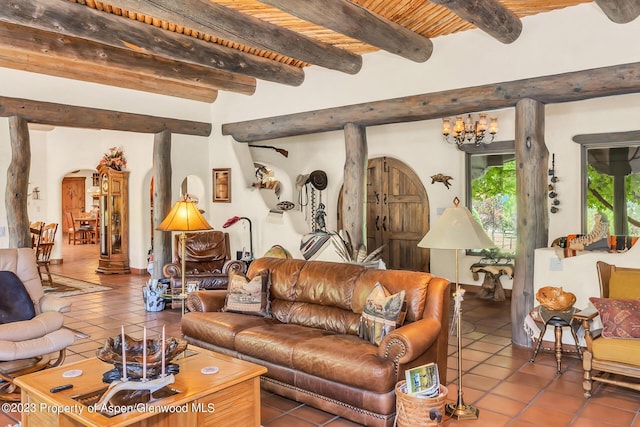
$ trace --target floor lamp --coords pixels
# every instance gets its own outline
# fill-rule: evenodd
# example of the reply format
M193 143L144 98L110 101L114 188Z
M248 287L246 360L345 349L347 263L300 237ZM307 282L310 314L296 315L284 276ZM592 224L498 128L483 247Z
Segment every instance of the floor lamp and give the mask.
M189 195L183 195L179 201L175 203L171 210L161 223L156 229L163 231L180 231L181 263L181 294L178 296L182 303L182 315L185 311L185 301L186 297L185 286L185 258L186 232L192 231L209 230L212 228L205 219L197 208L195 200L191 199Z
M465 290L460 288L459 279L459 251L465 249L482 249L496 246L482 228L474 219L467 208L459 206L460 201L456 196L453 208L447 208L435 224L418 244L419 247L438 249L454 249L456 254L455 263L455 293L453 294L455 306L453 320L456 325L458 353L458 391L457 402L446 405L445 412L454 419L478 419L479 410L474 406L465 404L463 400L462 377L462 351L461 328L462 315L461 304Z

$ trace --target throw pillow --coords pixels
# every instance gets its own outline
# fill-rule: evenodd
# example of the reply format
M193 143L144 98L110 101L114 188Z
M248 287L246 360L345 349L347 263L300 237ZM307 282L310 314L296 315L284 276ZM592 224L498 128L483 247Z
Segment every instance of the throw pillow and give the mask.
M222 311L226 311L266 317L271 317L269 295L269 276L267 271L263 271L250 280L242 274L231 272L229 275L228 291Z
M615 269L611 274L609 284L609 298L620 299L632 299L640 297L640 270L636 269L630 270L621 270Z
M35 317L35 309L34 304L23 283L12 271L0 271L0 324L2 324L19 321L29 320Z
M601 298L591 297L590 300L598 311L602 321L603 327L602 336L605 338L624 338L629 339L640 338L640 300L628 299L623 299Z
M363 339L367 340L374 344L379 345L383 338L390 332L403 324L406 313L405 292L404 290L396 294L391 295L380 283L376 283L373 289L367 297L358 328L358 336Z

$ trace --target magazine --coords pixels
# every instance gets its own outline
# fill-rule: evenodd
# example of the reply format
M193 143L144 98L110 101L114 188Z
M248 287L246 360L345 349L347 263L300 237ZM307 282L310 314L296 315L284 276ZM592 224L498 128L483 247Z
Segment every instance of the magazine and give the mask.
M415 367L405 371L407 390L407 394L417 395L415 397L437 397L440 392L440 386L438 370L438 366L434 362Z

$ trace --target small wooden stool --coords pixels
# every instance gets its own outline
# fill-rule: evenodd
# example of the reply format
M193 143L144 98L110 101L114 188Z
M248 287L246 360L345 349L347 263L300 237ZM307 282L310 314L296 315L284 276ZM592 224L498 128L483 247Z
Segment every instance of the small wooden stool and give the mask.
M573 314L579 310L572 308L566 311L558 311L550 310L541 306L537 309L544 324L541 330L535 350L533 355L529 362L534 363L535 359L541 348L542 340L548 326L554 326L555 342L554 348L557 366L557 374L561 375L561 361L563 352L562 347L562 336L564 327L569 327L571 333L574 339L575 345L580 358L582 360L582 350L574 326L574 321Z

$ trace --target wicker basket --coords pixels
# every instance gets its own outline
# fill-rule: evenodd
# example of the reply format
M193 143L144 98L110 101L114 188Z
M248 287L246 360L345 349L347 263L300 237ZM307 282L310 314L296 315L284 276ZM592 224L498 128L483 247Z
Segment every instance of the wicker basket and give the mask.
M396 384L395 392L396 394L396 418L394 424L398 427L442 427L442 422L439 423L437 419L431 420L429 414L432 409L438 409L444 418L445 410L445 403L448 392L446 386L440 385L440 393L438 397L432 398L417 397L406 393L400 389L404 385L405 381L401 381Z

